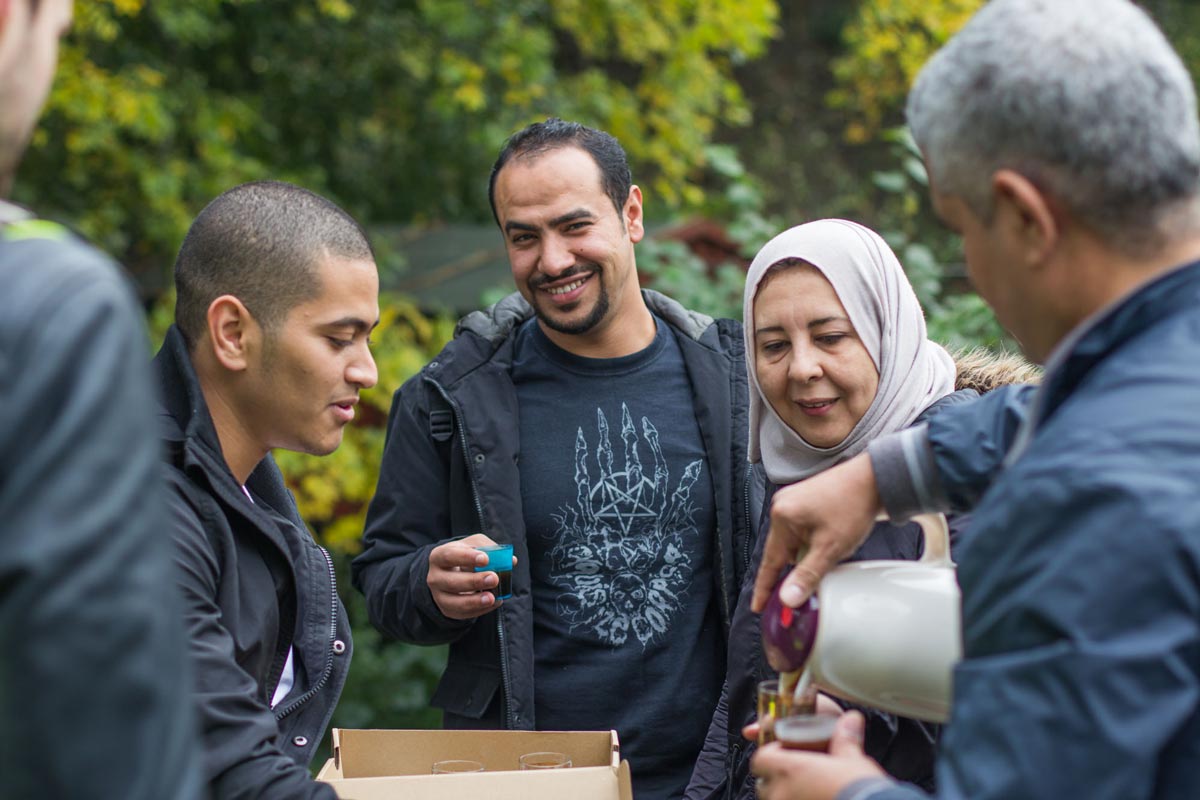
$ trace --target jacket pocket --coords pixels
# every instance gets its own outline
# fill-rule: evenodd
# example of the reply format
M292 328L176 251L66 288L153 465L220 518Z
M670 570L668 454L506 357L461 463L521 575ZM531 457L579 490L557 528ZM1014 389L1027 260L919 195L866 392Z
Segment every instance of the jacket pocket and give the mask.
M502 676L496 667L452 661L448 665L430 701L431 705L449 713L472 719L480 719L488 709L500 686Z

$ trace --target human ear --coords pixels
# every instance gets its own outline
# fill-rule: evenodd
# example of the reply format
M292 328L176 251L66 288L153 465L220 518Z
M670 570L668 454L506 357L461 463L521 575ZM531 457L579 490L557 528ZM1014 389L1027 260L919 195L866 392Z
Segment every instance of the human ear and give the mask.
M1062 236L1062 224L1051 198L1029 179L1017 172L1005 169L997 171L992 178L992 186L994 197L994 217L998 224L1003 225L1013 247L1013 252L1033 267L1047 262Z
M213 300L207 311L207 329L214 356L221 365L230 371L244 371L249 365L248 355L257 347L261 329L249 311L239 299L231 295L223 295Z
M639 242L644 236L642 194L638 185L632 185L622 213L624 223L629 236L633 243Z

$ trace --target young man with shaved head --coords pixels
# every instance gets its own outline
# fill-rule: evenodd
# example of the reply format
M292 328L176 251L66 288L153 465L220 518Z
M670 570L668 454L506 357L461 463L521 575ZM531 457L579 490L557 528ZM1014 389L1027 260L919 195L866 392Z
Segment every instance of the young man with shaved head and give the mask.
M367 345L378 318L378 281L373 253L360 226L336 205L302 188L281 182L258 182L235 187L212 201L194 221L176 259L177 318L154 362L163 404L160 417L171 486L172 525L195 671L194 704L202 724L207 782L215 798L333 798L331 787L312 781L306 768L331 718L352 657L350 631L328 554L314 542L269 452L276 447L324 456L337 448L362 390L376 383L376 367Z

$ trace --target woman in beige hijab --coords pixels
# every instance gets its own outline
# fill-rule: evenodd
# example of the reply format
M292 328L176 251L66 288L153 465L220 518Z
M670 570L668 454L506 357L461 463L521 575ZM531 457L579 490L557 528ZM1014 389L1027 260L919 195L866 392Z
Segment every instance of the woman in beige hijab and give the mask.
M748 272L744 297L745 358L751 387L750 459L760 464L768 480L767 507L777 487L802 480L860 452L877 436L906 428L949 405L978 395L973 389L955 390L956 362L941 346L927 339L923 312L896 256L878 234L852 221L829 219L797 226L778 235L759 251ZM749 611L749 581L734 615L729 643L726 686L685 798L754 798L754 784L748 769L754 747L742 738L742 727L754 720L757 682L774 677L761 654L758 617ZM895 777L932 789L936 726L862 708L867 718L865 750ZM923 540L916 524L879 523L852 559L919 559ZM973 354L973 375L987 377L990 359ZM758 538L761 547L769 515L764 512ZM951 520L952 538L965 520ZM753 575L761 555L757 550L749 574Z

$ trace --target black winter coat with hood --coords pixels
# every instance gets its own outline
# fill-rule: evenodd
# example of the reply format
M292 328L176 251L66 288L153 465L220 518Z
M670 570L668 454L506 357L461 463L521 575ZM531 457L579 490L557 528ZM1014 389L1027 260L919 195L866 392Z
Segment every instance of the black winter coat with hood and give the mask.
M335 798L331 786L311 780L307 767L333 713L350 664L351 642L348 618L337 594L333 566L328 554L314 542L272 457L265 457L244 484L254 502L250 502L227 466L182 334L173 326L154 362L163 404L159 417L171 488L171 522L196 685L193 695L202 726L205 768L210 788L215 798ZM269 704L282 675L289 647L293 648L294 686L273 710Z
M441 354L398 390L393 401L378 489L367 516L364 551L353 564L354 585L365 593L372 623L393 637L416 644L450 643L449 663L431 702L444 711L446 728L535 729L533 620L528 551L516 460L520 450L517 397L510 375L513 336L518 326L533 315L531 307L516 293L490 309L466 316ZM761 506L762 483L747 463L746 381L740 324L700 315L653 291L643 291L649 309L675 329L693 392L695 409L713 475L716 525L713 543L717 602L726 632L750 553L752 517ZM479 531L499 542L512 542L518 560L513 575L513 595L496 611L466 622L446 618L436 606L426 583L429 552L441 543Z

